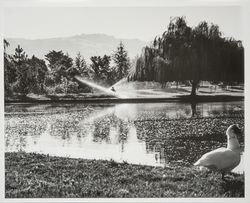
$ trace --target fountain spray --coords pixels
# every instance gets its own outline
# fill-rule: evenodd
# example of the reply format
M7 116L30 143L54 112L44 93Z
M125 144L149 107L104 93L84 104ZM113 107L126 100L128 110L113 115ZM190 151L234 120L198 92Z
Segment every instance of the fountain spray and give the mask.
M108 94L109 95L111 95L118 98L124 98L124 96L113 91L109 88L106 88L102 86L90 81L86 79L81 77L82 76L77 75L73 77L75 78L75 79L81 83L82 83L91 87L99 90Z

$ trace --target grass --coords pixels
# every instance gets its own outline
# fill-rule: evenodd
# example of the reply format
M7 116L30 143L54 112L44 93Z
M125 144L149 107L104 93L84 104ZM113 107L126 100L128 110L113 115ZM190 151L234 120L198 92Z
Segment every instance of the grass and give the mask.
M113 161L91 160L77 159L56 157L32 153L19 152L5 153L5 198L58 198L109 197L139 197L143 198L148 197L234 197L244 197L244 175L231 173L227 175L225 182L221 178L221 174L214 172L208 174L193 167L178 166L178 165L164 168L138 165L132 165L125 162L121 163L117 163Z
M124 86L118 87L117 92L131 92L138 96L143 97L147 96L148 98L151 94L151 98L157 99L158 92L161 92L161 97L163 97L167 100L175 99L179 101L218 101L243 100L244 96L244 91L238 87L232 87L229 91L218 87L216 91L217 92L211 91L210 87L200 87L198 91L196 97L191 97L190 94L191 90L191 86L181 86L177 88L175 86L163 88L160 88L161 85L159 83L155 83L155 85L146 85L149 83L134 82L130 82ZM60 102L88 102L92 101L99 102L135 102L139 100L141 102L144 100L138 97L136 101L134 97L119 99L105 93L99 92L94 92L92 93L71 93L63 94L65 93L52 94L48 94L40 95L31 93L25 96L17 94L5 97L5 103L15 103L24 102L37 103ZM135 88L130 88L134 86ZM143 99L146 101L146 98ZM159 95L158 98L160 100ZM137 84L138 86L136 89Z

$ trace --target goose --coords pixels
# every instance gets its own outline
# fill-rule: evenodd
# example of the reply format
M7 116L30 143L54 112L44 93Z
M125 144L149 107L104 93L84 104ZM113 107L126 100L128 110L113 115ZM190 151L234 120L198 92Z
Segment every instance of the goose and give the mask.
M196 166L205 167L209 169L209 170L213 170L218 171L222 173L222 178L224 181L224 176L226 172L229 172L237 166L240 162L240 145L238 141L237 136L241 135L241 131L237 125L230 125L227 130L226 132L227 138L227 148L224 147L216 149L205 154L196 162L193 164Z

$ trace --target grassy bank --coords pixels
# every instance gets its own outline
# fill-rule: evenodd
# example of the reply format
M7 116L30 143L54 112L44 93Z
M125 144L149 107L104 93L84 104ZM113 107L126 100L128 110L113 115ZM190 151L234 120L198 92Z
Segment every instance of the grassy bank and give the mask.
M51 102L56 101L54 102L67 101L81 101L94 99L113 98L115 97L102 93L80 93L78 94L48 94L44 95L32 94L24 95L26 96L16 94L11 96L6 96L5 98L5 102L9 103L22 102L38 102L36 103L43 102Z
M176 165L164 168L147 166L133 165L125 163L117 163L113 161L103 161L63 158L31 153L20 153L5 153L5 198L41 198L53 198L61 197L68 198L91 197L244 197L244 175L234 174L228 174L225 181L221 180L221 175L215 172L208 174L193 167L187 167Z
M202 95L190 96L189 94L185 95L181 95L172 93L173 94L167 94L160 97L154 96L140 97L118 98L109 95L101 94L68 94L46 95L31 95L23 96L17 95L10 97L5 97L5 103L49 103L53 102L62 103L68 102L73 103L135 103L158 102L169 102L174 101L174 102L178 101L183 102L215 102L238 101L244 101L244 96L240 94L231 95L221 94Z
M160 83L154 82L126 82L122 83L116 86L116 93L123 95L122 99L106 93L102 92L94 91L90 93L62 93L46 94L42 95L36 94L31 93L25 96L18 94L14 94L9 96L5 96L5 103L27 102L36 103L59 102L115 102L119 103L138 102L150 102L155 101L160 102L173 101L171 100L190 102L190 101L205 102L214 101L218 102L223 101L238 101L244 99L244 88L235 87L231 86L227 89L217 86L200 86L195 97L190 97L191 91L191 86L170 86L162 88Z

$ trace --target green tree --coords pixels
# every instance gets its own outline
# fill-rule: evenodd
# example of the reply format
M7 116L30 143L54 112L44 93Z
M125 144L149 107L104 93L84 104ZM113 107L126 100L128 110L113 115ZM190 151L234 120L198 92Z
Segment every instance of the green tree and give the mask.
M128 75L129 68L130 66L130 62L129 60L127 51L126 51L124 46L122 42L120 42L119 47L118 45L117 49L112 56L113 59L115 63L115 66L117 74L117 80L119 80Z

